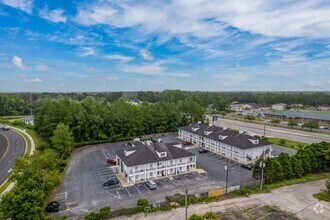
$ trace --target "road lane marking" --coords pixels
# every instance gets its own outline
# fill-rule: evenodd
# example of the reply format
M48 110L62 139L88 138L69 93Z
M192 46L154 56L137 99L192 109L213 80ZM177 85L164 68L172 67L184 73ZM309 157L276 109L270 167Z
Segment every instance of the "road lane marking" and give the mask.
M7 153L9 148L9 141L7 137L2 133L0 132L1 135L5 137L7 143L6 150L2 157L1 156L0 161L2 160ZM17 147L16 148L17 150Z
M140 194L141 194L140 190L135 186L135 187L139 193Z
M125 188L130 197L132 197L127 188Z

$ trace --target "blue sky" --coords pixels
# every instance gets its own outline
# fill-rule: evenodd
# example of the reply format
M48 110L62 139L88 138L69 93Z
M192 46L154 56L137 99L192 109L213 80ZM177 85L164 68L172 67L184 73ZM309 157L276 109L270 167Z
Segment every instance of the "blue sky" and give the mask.
M239 0L198 0L194 1L186 0L171 1L105 0L70 1L66 0L0 0L0 92L16 92L27 91L32 92L111 91L161 90L170 89L217 91L330 91L330 2L325 0L284 0L280 1L256 0L243 1Z

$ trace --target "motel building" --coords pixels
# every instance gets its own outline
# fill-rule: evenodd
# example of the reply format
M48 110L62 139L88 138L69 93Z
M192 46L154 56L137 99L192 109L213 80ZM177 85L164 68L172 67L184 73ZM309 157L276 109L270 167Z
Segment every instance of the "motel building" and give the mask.
M272 144L264 140L261 140L252 136L246 134L242 131L239 132L213 126L206 125L199 122L191 125L179 128L178 134L179 136L178 138L182 140L187 141L198 146L206 149L235 161L246 164L253 163L259 158L263 156L270 156L272 149Z
M157 179L165 177L178 175L184 173L192 172L196 170L196 155L188 151L181 148L181 144L173 143L152 143L147 141L145 142L135 142L132 146L116 151L116 157L118 174L126 178L127 183L132 182L134 183L151 179Z

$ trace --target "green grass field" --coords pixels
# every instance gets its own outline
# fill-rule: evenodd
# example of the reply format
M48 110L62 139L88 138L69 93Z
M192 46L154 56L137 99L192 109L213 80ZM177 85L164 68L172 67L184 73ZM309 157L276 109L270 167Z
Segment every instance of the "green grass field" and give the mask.
M290 140L283 139L277 138L269 138L266 140L274 144L285 147L290 148L297 150L304 147L309 145L309 144L301 142Z

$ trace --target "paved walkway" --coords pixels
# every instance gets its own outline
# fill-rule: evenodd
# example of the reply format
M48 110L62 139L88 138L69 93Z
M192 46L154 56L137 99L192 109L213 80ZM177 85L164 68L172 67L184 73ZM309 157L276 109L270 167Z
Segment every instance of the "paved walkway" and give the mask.
M319 201L311 196L314 194L325 188L325 181L323 180L283 187L274 190L270 193L258 194L254 194L248 197L236 198L223 201L206 204L201 204L193 205L188 208L188 217L194 213L202 215L211 210L216 213L225 213L234 210L238 212L251 208L267 204L277 207L282 210L290 213L301 219L324 220L330 219L330 203L328 202ZM145 220L143 219L172 220L178 220L185 219L185 208L178 208L171 211L152 213L146 216L143 213L135 215L131 217L121 217L116 219Z

